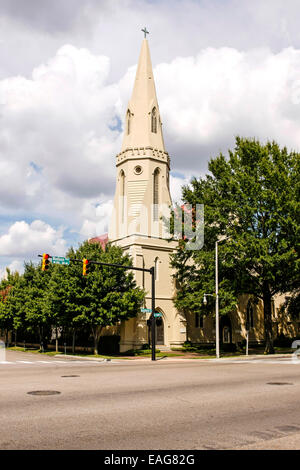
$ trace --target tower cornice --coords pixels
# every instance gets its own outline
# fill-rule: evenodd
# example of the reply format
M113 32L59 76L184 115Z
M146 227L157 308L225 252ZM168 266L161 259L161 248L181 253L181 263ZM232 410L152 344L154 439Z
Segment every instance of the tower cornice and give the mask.
M144 159L149 159L158 161L158 162L167 164L169 170L170 168L170 158L168 153L159 149L149 146L145 147L137 147L127 148L121 152L116 156L116 165L117 167L125 162L125 161L139 159L139 160Z

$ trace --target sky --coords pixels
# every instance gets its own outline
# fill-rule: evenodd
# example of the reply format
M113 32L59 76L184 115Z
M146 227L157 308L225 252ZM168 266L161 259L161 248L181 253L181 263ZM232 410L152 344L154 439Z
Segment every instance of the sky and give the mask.
M192 176L204 176L209 159L234 147L235 136L254 137L263 141L274 140L291 150L300 151L300 0L52 0L0 0L0 278L5 275L5 268L22 271L24 261L36 261L39 253L45 252L63 257L69 247L107 231L115 187L115 156L120 152L125 112L132 91L136 67L143 38L142 27L147 26L149 42L166 148L171 158L171 192L174 200L179 200L183 183L187 185Z

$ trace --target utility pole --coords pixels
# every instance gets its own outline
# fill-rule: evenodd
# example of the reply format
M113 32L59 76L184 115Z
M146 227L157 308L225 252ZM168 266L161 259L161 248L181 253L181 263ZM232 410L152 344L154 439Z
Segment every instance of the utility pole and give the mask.
M220 354L219 321L219 292L218 271L218 243L219 243L230 238L232 238L228 236L228 237L222 239L215 242L215 313L216 317L215 321L216 335L215 333L216 343L216 358L218 359L220 358ZM203 303L206 304L207 302L206 296L214 296L214 294L206 294L205 292L203 299Z
M155 353L156 345L156 319L154 313L155 315L155 268L151 266L150 270L151 278L151 311L152 309L151 318L151 334L152 356L152 360L155 361L156 359L156 351Z
M218 359L220 358L219 341L219 307L218 278L218 241L216 241L215 244L215 284L216 304L215 308L216 312L216 358Z

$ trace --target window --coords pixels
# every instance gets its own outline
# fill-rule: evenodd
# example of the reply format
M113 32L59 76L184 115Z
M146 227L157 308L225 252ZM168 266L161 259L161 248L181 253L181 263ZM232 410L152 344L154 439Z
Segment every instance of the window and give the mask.
M134 173L138 175L142 173L142 167L139 165L137 165L134 169Z
M123 170L121 170L120 175L120 187L121 205L121 219L122 223L124 222L125 204L125 174Z
M131 127L131 114L129 109L127 112L127 135L131 134L130 133Z
M227 344L231 343L230 327L228 326L224 326L223 331L223 343Z
M271 301L271 306L272 316L275 320L278 316L278 309L276 309L275 305L275 301L273 298Z
M153 219L154 221L158 221L158 214L159 194L159 170L158 168L154 171L153 182Z
M156 257L154 262L155 270L155 280L157 281L159 278L159 259L160 258Z
M156 133L157 133L157 115L155 106L152 110L151 115L151 132Z
M198 328L203 328L204 323L203 320L203 315L200 315L202 314L198 312L196 313L195 314L195 327Z
M248 330L254 328L254 322L253 307L252 303L249 299L247 306L246 313L246 329Z

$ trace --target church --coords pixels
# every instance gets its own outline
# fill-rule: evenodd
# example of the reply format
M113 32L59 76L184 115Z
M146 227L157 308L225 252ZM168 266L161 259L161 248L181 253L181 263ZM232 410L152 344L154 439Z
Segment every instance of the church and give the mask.
M177 311L173 302L176 292L176 288L170 261L170 254L176 250L177 241L168 241L163 217L167 217L172 203L169 184L169 177L171 161L165 147L162 129L162 124L156 92L148 42L146 36L142 43L135 80L131 97L126 110L123 141L120 153L116 157L116 184L113 211L108 235L92 238L91 242L99 242L103 247L107 241L119 246L131 256L134 266L144 268L155 267L155 306L160 315L156 320L156 345L161 350L179 348L187 341L193 343L214 345L216 335L214 315L204 318L195 312L185 316ZM264 342L263 301L254 301L246 295L241 296L236 311L220 318L220 341L222 345L242 343L246 336L246 324L250 325L249 342L257 345ZM150 342L150 313L140 311L137 316L114 327L109 327L102 334L106 336L120 336L119 348L120 352L141 348ZM274 338L280 333L293 337L298 333L299 325L280 318L280 305L284 299L279 297L273 301L273 314ZM151 275L135 270L136 283L146 291L145 310L151 310Z
M171 204L172 204L169 185L170 159L165 147L162 129L162 124L156 92L148 41L144 38L142 45L132 95L126 110L123 141L120 153L116 157L116 184L113 211L110 222L108 241L119 246L131 256L134 266L144 268L155 267L155 306L160 315L156 320L156 343L160 349L175 347L180 347L186 340L186 321L174 307L175 286L169 260L170 254L176 250L177 242L168 241L162 216L168 216ZM105 330L104 335L120 335L120 352L139 348L150 342L150 312L139 312L137 317L129 320L116 327ZM136 283L146 291L145 310L151 310L151 276L147 273L135 271ZM101 236L90 240L104 245L107 237Z

